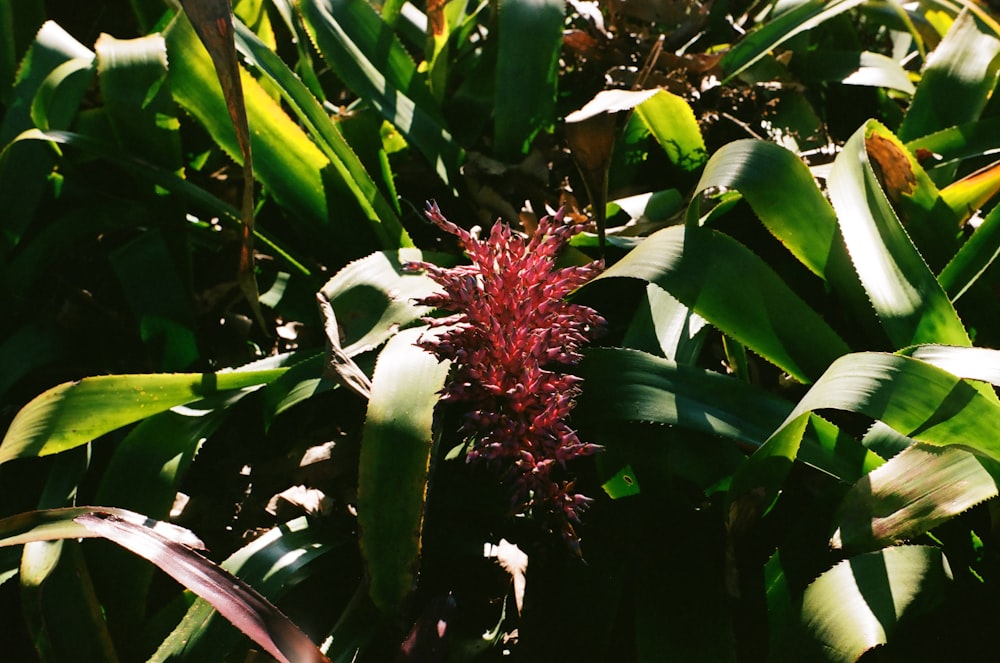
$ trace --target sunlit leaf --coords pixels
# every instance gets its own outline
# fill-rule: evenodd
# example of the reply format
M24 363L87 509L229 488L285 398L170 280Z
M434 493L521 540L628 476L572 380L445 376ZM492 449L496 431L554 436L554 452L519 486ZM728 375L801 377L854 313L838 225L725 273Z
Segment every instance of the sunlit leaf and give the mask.
M889 425L898 432L915 440L937 445L961 445L979 452L994 460L1000 461L1000 407L995 400L980 393L976 387L951 373L925 362L903 356L877 353L856 353L841 358L815 383L764 445L754 453L736 475L730 493L734 501L750 496L766 505L774 500L799 449L812 413L828 409L857 413Z
M389 28L369 4L361 0L305 0L299 4L312 38L319 51L349 88L374 107L403 134L408 143L420 151L444 183L455 184L462 153L441 120L441 111L413 61Z
M655 283L718 328L804 383L817 378L836 357L849 352L849 348L827 324L811 309L759 258L741 244L717 231L696 226L666 228L654 234L600 276L596 281L616 277L628 277Z
M279 377L287 368L257 371L192 374L115 375L92 377L54 387L35 398L16 415L0 445L0 464L15 458L53 454L87 443L108 432L177 406L196 401L224 391L264 384Z
M865 651L889 641L901 620L918 615L938 606L953 578L947 558L939 549L919 546L904 546L861 555L842 561L814 581L803 593L801 620L805 632L816 645L815 651L796 652L804 660L822 656L822 660L847 663L854 663Z
M398 610L412 588L419 562L424 504L433 434L431 425L436 404L449 367L447 362L439 363L435 357L414 345L426 328L415 328L401 332L392 338L381 352L372 381L373 386L363 433L358 484L358 519L361 530L361 549L368 566L371 598L381 610L391 614Z
M912 102L899 129L900 139L910 140L978 118L996 84L1000 66L1000 37L972 12L966 9L956 19L942 41L928 59Z
M1000 464L982 455L956 446L938 447L919 443L906 449L858 481L844 497L836 523L838 527L831 541L832 547L858 551L871 550L894 544L923 533L976 505L998 495L997 479L1000 475Z
M339 177L358 201L374 231L384 248L390 249L413 244L402 226L395 210L378 189L371 177L319 102L287 65L251 31L239 21L235 26L237 47L249 62L273 82L299 119L304 122L311 135L337 172Z
M894 140L882 126L872 120L852 136L834 163L828 182L830 196L839 219L842 234L861 281L887 334L897 348L920 343L943 343L953 345L971 345L966 332L947 296L906 233L883 191L870 162L871 146ZM903 159L893 162L900 171L887 176L898 182L912 181L909 162Z

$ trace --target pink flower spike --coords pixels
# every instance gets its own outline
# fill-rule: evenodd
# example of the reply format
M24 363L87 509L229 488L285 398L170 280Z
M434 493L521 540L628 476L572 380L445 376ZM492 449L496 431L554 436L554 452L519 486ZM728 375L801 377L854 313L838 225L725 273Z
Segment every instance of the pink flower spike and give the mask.
M435 203L428 203L427 217L444 231L458 237L472 264L448 269L422 263L409 263L407 270L424 270L443 290L417 302L453 313L447 317L426 319L436 333L426 335L418 344L442 360L452 360L452 371L442 399L468 404L460 431L472 444L467 460L495 465L511 482L512 509L516 514L530 512L562 535L574 550L580 550L573 526L592 500L572 492L573 482L552 475L564 475L567 461L599 452L598 446L581 442L567 422L579 390L580 378L552 370L576 364L581 358L580 348L603 332L607 322L592 308L565 301L567 295L602 271L602 263L556 269L555 256L583 226L565 221L562 212L540 220L537 231L528 241L498 221L483 241L445 218Z

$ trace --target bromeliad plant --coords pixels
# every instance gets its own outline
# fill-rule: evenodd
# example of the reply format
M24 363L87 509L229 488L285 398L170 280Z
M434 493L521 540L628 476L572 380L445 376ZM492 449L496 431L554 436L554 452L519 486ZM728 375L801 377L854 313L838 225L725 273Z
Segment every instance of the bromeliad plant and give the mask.
M473 264L445 269L426 263L411 264L406 267L424 269L445 291L422 299L419 303L454 313L448 317L428 320L431 330L439 329L418 344L453 367L441 401L465 404L461 432L471 443L467 459L501 467L510 490L513 513L532 512L539 520L548 521L576 551L580 550L574 528L591 499L573 492L573 479L559 477L570 461L597 453L599 447L581 442L568 420L579 391L579 377L552 369L568 370L581 360L581 347L602 331L605 321L595 310L563 299L600 271L599 263L554 270L555 257L570 237L584 229L565 221L562 213L542 218L529 242L501 223L494 225L487 240L481 241L445 218L436 205L429 206L428 216L438 227L458 237Z
M853 0L775 3L762 12L646 16L628 2L596 15L581 3L565 16L562 2L435 5L419 20L399 2L311 1L238 4L235 34L261 198L255 228L263 316L288 344L251 362L227 361L199 336L186 270L234 244L246 250L247 216L233 204L225 155L245 159L210 58L185 16L140 2L139 24L164 31L129 43L102 37L92 52L51 22L38 35L12 89L3 124L0 193L17 202L3 219L5 302L22 317L49 282L38 276L81 237L115 243L105 276L118 285L149 362L111 376L103 363L83 363L14 413L0 446L0 578L42 660L245 660L255 646L279 660L596 660L835 660L972 656L996 606L999 550L987 501L998 494L1000 405L995 259L998 251L996 100L1000 27L978 4L896 7ZM585 232L573 203L523 237L499 192L533 168L530 157L561 113L568 117L550 168L575 162L590 197L596 232ZM41 317L5 335L0 357L18 359L0 387L9 390L66 351L50 320ZM459 226L431 208L432 227L409 218L397 200L422 200L397 188L420 162L430 187ZM89 176L114 163L145 184L127 195ZM460 239L461 255L415 249L436 240L435 228ZM641 71L618 60L629 42L649 48ZM627 88L598 94L584 84L594 72ZM498 214L506 218L480 240L465 227ZM144 557L192 591L171 591ZM311 349L309 328L324 330L326 352ZM101 548L80 538L105 538L127 550ZM604 248L607 270L590 261Z

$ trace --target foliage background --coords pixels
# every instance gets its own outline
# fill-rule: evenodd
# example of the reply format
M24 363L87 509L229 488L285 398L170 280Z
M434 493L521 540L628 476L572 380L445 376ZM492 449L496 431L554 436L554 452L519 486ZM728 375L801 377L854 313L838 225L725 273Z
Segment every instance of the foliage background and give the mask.
M152 0L90 3L4 3L0 8L0 305L0 418L6 431L0 450L0 645L4 660L253 660L261 650L281 660L494 660L902 660L983 655L996 614L998 417L997 225L999 28L991 5L971 2L557 2L409 3L324 0L237 2L235 36L253 159L252 170L230 113L233 92L180 8ZM422 217L431 198L463 228L504 222L530 233L549 208L587 225L560 260L577 265L603 255L608 271L572 295L609 319L609 331L575 369L585 386L571 424L605 453L572 466L579 489L596 499L580 527L582 560L531 517L511 518L499 475L464 463L456 408L435 407L447 369L413 346L433 283L401 266L419 258L447 267L463 261L460 249ZM231 581L219 568L241 577L290 618ZM189 529L151 529L154 520Z

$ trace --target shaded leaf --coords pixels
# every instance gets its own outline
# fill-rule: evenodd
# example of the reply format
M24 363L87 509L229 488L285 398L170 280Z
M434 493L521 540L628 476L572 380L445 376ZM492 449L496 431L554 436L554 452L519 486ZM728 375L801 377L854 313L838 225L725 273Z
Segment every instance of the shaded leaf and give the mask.
M498 4L498 49L494 103L494 146L496 157L507 162L514 162L522 155L527 153L536 134L554 123L554 111L556 98L565 4L562 0L505 0Z
M724 54L719 64L728 80L736 76L765 56L800 33L808 31L837 16L862 4L863 0L835 0L828 2L821 0L810 0L800 3L776 17L761 24Z
M318 561L338 547L337 543L329 540L306 517L300 517L272 529L231 555L220 565L221 569L236 576L272 601L276 601L301 582L309 578ZM221 661L238 644L239 634L218 618L215 607L204 597L199 597L190 606L181 621L149 659L149 663L172 661Z
M75 517L75 521L96 534L108 539L150 561L183 585L209 602L227 619L282 663L323 662L328 660L308 638L276 608L248 584L225 571L197 553L158 534L152 529L106 514L85 514Z

